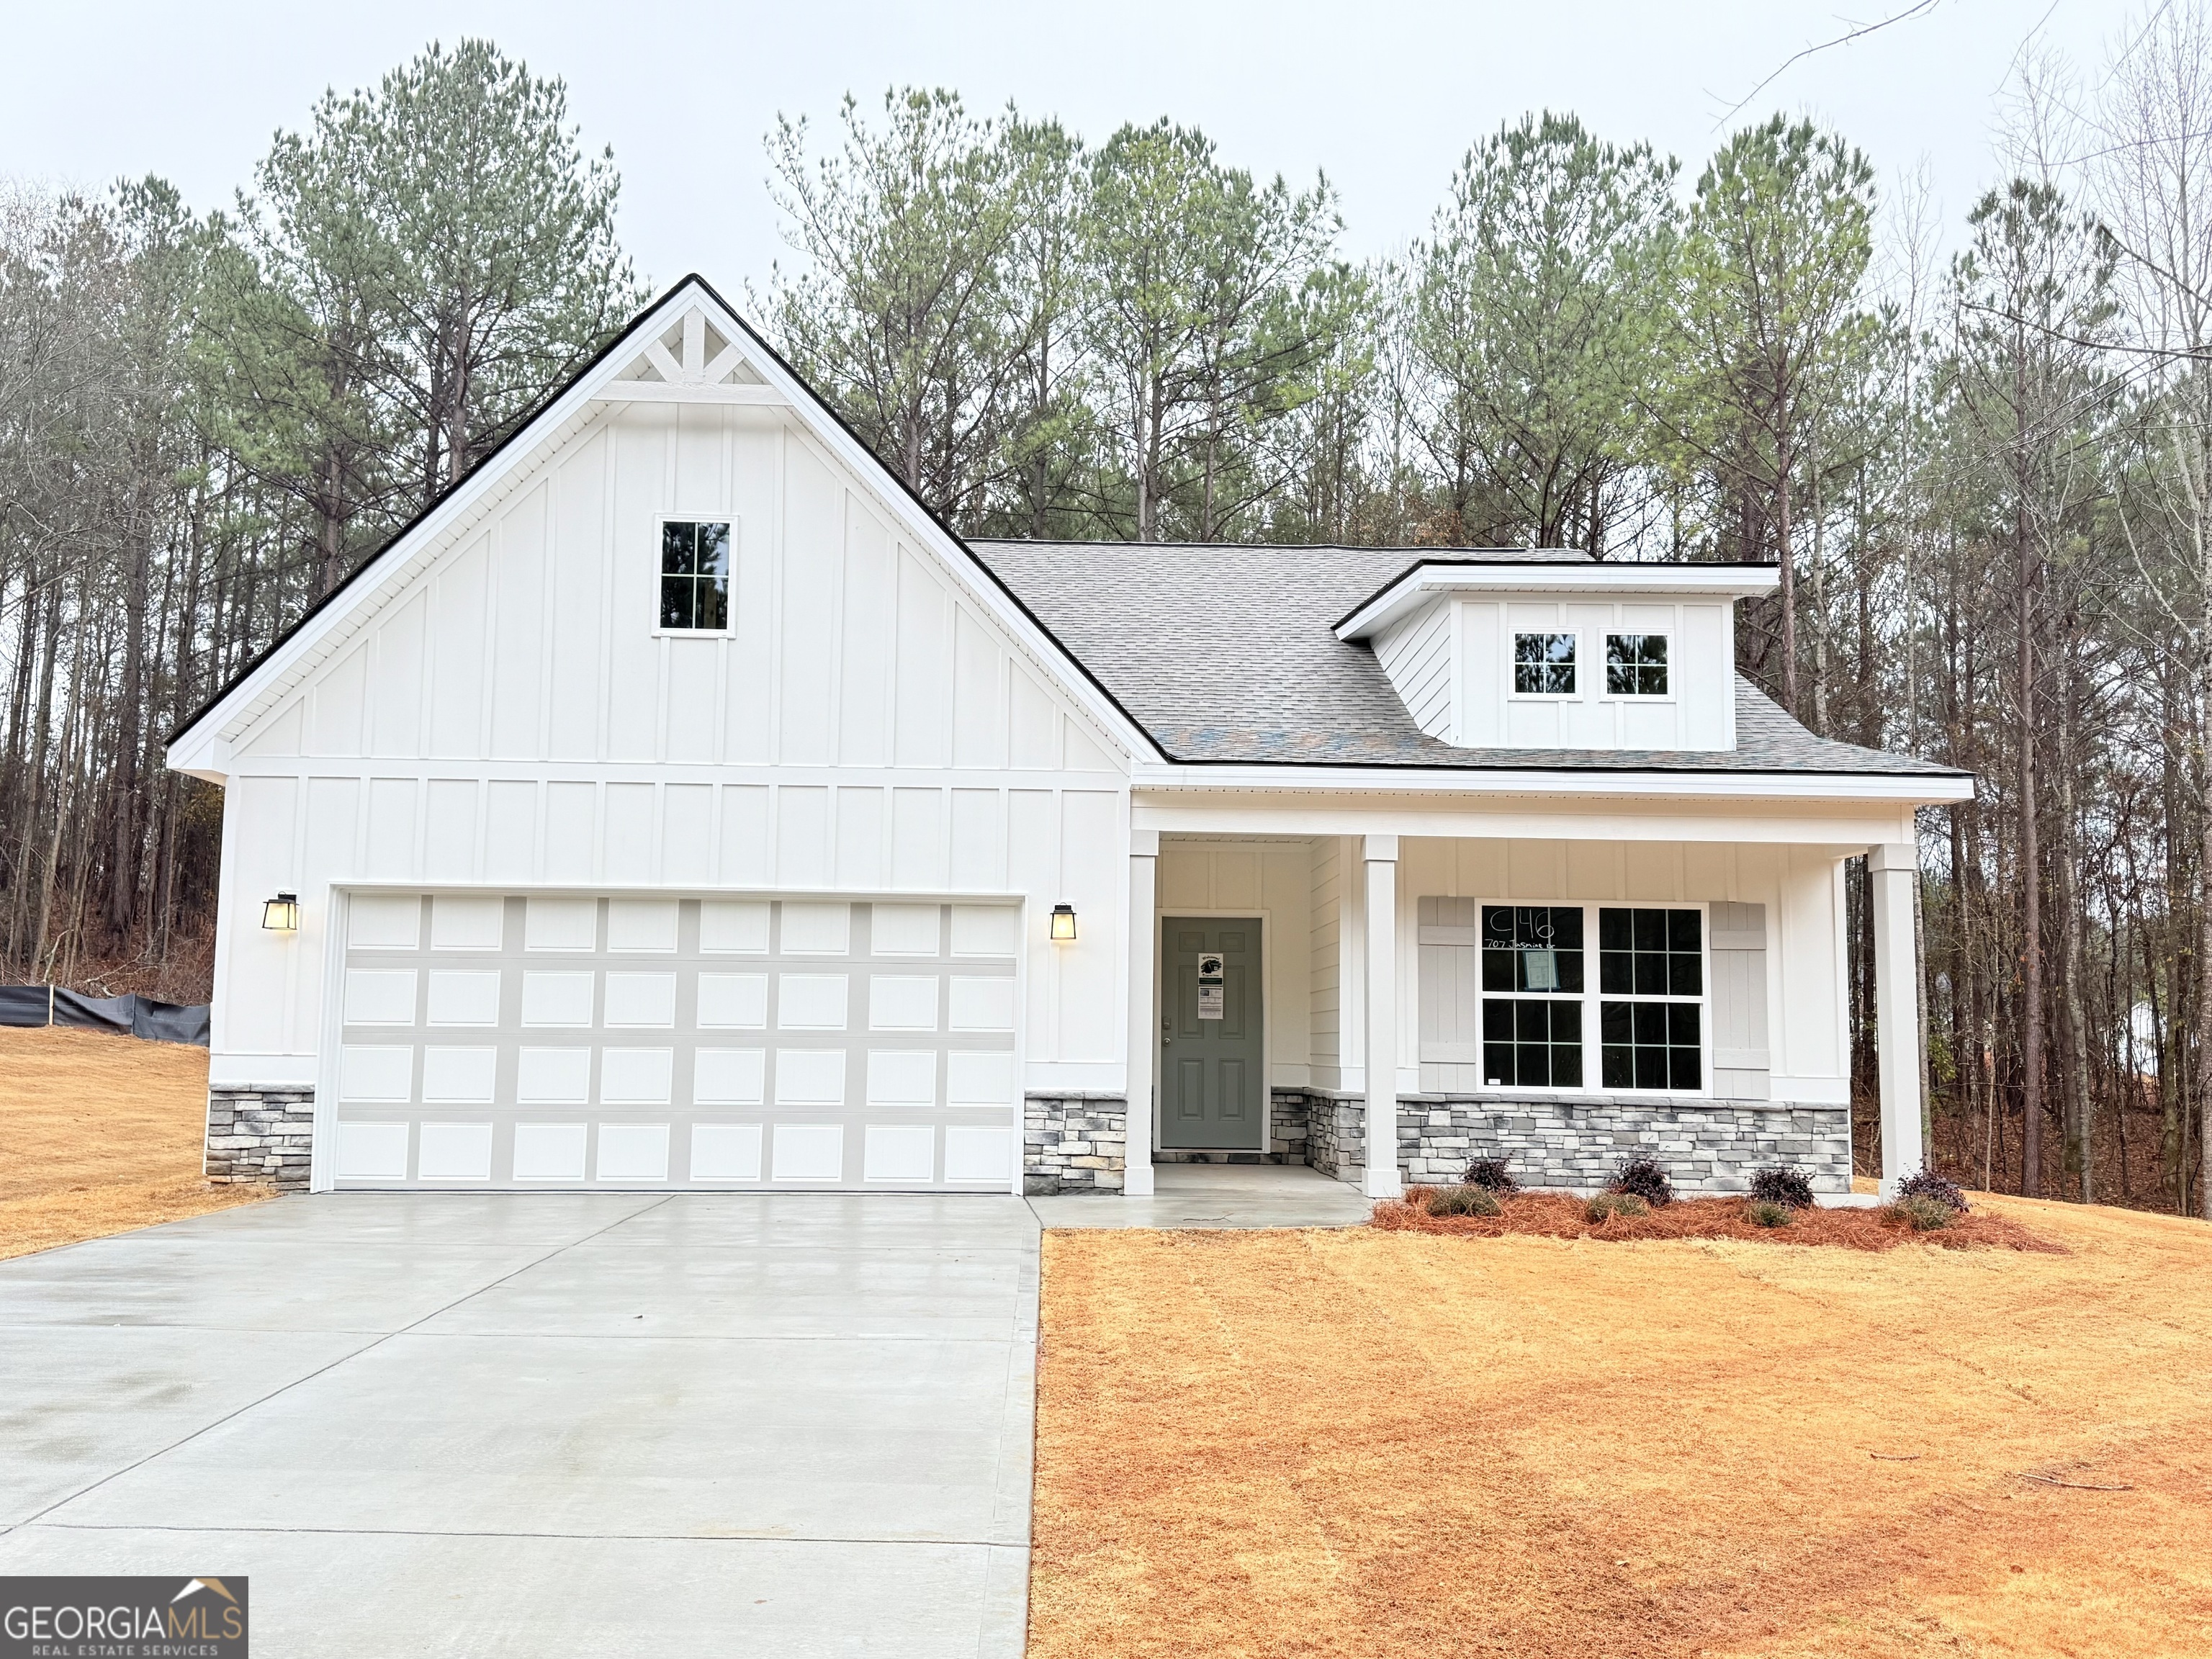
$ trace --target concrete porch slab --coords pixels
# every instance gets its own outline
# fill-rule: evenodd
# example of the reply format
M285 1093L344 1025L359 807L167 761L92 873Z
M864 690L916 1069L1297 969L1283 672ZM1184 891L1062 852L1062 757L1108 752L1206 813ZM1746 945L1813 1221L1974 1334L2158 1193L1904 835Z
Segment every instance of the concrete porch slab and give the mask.
M1357 1188L1304 1165L1176 1164L1155 1166L1155 1194L1149 1198L1084 1194L1032 1197L1028 1202L1044 1227L1077 1229L1240 1229L1355 1226L1366 1222L1372 1203Z

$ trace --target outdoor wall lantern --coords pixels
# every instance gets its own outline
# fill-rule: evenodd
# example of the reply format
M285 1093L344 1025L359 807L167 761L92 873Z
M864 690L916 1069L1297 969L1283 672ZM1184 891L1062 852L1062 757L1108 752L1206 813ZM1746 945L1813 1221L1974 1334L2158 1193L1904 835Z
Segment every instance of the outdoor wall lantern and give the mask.
M296 894L280 891L276 896L264 902L262 924L263 929L284 933L296 933L299 922L299 904Z
M1049 919L1049 938L1055 942L1072 942L1077 939L1076 915L1073 906L1066 902L1054 905Z

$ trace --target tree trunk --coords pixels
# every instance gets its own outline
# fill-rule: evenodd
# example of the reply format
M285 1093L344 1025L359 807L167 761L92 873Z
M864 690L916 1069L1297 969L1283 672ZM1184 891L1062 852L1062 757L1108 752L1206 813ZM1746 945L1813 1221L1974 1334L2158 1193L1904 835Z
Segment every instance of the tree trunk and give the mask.
M1793 718L1797 718L1799 708L1794 565L1792 534L1790 477L1794 459L1786 439L1778 448L1777 543L1783 706Z
M2041 1135L2044 1031L2040 888L2041 869L2038 817L2034 625L2034 570L2023 504L2016 518L2018 659L2017 669L2019 874L2023 908L2021 963L2023 1005L2020 1035L2023 1120L2021 1194L2027 1196L2040 1196Z
M2058 790L2056 847L2062 958L2059 1008L2064 1078L2063 1100L2067 1135L2066 1163L2081 1201L2093 1202L2093 1180L2090 1164L2090 1102L2082 1006L2084 975L2081 933L2085 925L2076 865L2076 681L2069 672L2063 689L2057 749ZM2069 642L2069 668L2074 654Z

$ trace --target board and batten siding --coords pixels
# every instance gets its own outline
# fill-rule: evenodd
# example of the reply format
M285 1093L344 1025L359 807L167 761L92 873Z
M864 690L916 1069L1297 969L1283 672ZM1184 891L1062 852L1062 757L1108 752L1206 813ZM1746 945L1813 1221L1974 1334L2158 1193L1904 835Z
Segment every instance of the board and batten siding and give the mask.
M1533 598L1455 601L1460 659L1450 741L1465 747L1658 750L1726 750L1735 745L1735 684L1731 607L1727 602L1571 600ZM1573 633L1578 636L1577 690L1572 697L1516 698L1512 694L1513 635L1522 632ZM1606 696L1605 635L1608 633L1657 633L1669 637L1669 696L1662 699Z
M912 545L872 494L777 410L739 405L632 404L603 410L507 495L499 513L437 555L361 623L335 656L239 733L228 793L214 1054L218 1081L312 1081L322 999L324 894L354 883L1023 895L1027 907L1025 1045L1032 1087L1120 1088L1128 781L1111 736L1092 723L928 550ZM657 632L658 525L664 515L727 519L732 523L734 628L726 637ZM306 901L300 936L283 939L258 928L260 901L283 889ZM1077 945L1051 948L1042 916L1063 900L1082 918Z

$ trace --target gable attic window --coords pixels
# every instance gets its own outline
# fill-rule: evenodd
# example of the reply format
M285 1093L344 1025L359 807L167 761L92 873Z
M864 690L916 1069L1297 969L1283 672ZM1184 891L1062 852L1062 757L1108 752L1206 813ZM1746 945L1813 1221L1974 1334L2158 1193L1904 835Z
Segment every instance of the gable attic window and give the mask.
M726 632L730 626L732 526L728 521L667 519L661 522L659 628L665 631Z
M1668 690L1668 641L1665 634L1608 634L1606 637L1607 696L1666 696Z
M1577 636L1571 633L1516 633L1514 637L1514 690L1516 695L1574 696L1577 689Z

